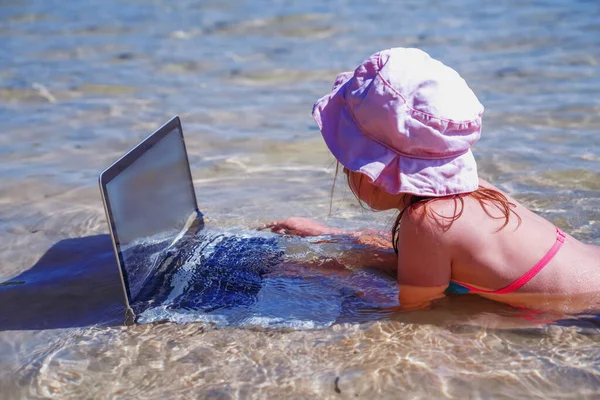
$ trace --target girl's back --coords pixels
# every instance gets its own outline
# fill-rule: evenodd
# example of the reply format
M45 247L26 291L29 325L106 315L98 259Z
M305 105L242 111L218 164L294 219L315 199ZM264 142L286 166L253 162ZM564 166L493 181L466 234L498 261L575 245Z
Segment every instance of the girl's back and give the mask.
M479 178L476 161L471 149L481 136L483 107L474 93L456 71L417 49L392 48L371 55L353 71L339 74L330 93L319 99L313 107L313 116L329 149L347 175L350 188L359 199L375 210L398 209L400 213L393 229L394 242L398 250L396 268L402 308L424 307L448 292L473 293L509 304L549 310L578 311L598 307L600 288L600 248L582 244Z
M505 219L497 207L490 204L484 209L478 201L468 196L464 198L463 214L448 227L443 218L437 217L439 224L431 224L449 245L451 262L451 280L466 283L479 289L496 290L510 285L533 268L559 240L556 227L543 218L527 209L508 196L509 200L517 206L513 210L520 218L511 213L508 224L502 229ZM511 304L531 307L556 309L556 302L563 303L567 311L588 309L592 304L588 303L599 294L597 289L600 285L600 248L582 243L568 234L559 250L537 274L515 292L503 294L477 293L487 298ZM429 214L434 218L438 214L449 217L454 213L454 200L445 199L432 202ZM481 180L482 186L496 190L491 184Z

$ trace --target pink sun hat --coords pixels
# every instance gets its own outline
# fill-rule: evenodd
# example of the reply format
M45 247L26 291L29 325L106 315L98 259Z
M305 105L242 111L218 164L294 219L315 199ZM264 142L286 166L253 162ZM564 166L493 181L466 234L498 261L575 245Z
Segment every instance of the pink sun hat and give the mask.
M312 113L332 154L347 169L365 174L378 187L391 194L405 193L436 197L475 191L478 187L477 165L470 149L480 139L483 107L473 92L457 72L417 48L392 48L373 54L354 71L338 75L331 93L317 101Z

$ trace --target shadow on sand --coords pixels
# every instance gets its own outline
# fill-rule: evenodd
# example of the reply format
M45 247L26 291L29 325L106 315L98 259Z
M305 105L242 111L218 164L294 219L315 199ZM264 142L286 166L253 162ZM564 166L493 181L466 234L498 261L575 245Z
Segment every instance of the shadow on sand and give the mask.
M79 327L93 325L117 325L123 322L125 309L121 284L109 234L67 239L55 244L44 254L36 264L22 274L0 284L0 330L34 330Z
M17 276L0 284L0 331L15 330L38 330L81 327L93 325L112 326L123 324L125 317L124 296L109 234L62 240L51 247L33 267ZM436 303L434 307L427 310L384 316L405 323L431 324L443 326L467 326L506 329L539 327L554 322L545 315L518 310L508 306L472 296L451 296ZM589 329L590 322L581 318L560 321L559 325L584 325ZM597 333L598 325L596 316L591 327ZM362 321L378 319L382 317L370 316ZM207 283L202 279L202 288Z

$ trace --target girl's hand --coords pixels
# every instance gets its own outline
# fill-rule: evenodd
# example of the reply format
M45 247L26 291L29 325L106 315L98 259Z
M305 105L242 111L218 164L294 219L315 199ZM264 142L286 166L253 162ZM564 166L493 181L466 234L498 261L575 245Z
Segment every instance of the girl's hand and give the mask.
M306 218L296 217L292 217L284 220L268 223L259 228L259 230L265 229L269 229L273 232L281 234L297 235L303 237L310 236L333 235L342 234L343 231L331 228L319 222Z

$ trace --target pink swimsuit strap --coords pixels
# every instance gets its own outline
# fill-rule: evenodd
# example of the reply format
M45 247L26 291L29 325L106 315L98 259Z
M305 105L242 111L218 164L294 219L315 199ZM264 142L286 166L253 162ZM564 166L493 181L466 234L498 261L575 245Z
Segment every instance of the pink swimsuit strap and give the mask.
M459 282L455 282L469 289L469 292L493 294L505 294L513 292L520 288L538 274L552 259L557 253L564 243L566 237L565 233L558 228L556 228L556 240L552 248L542 257L543 258L521 277L512 283L505 287L497 290L485 290L476 288L470 285Z

